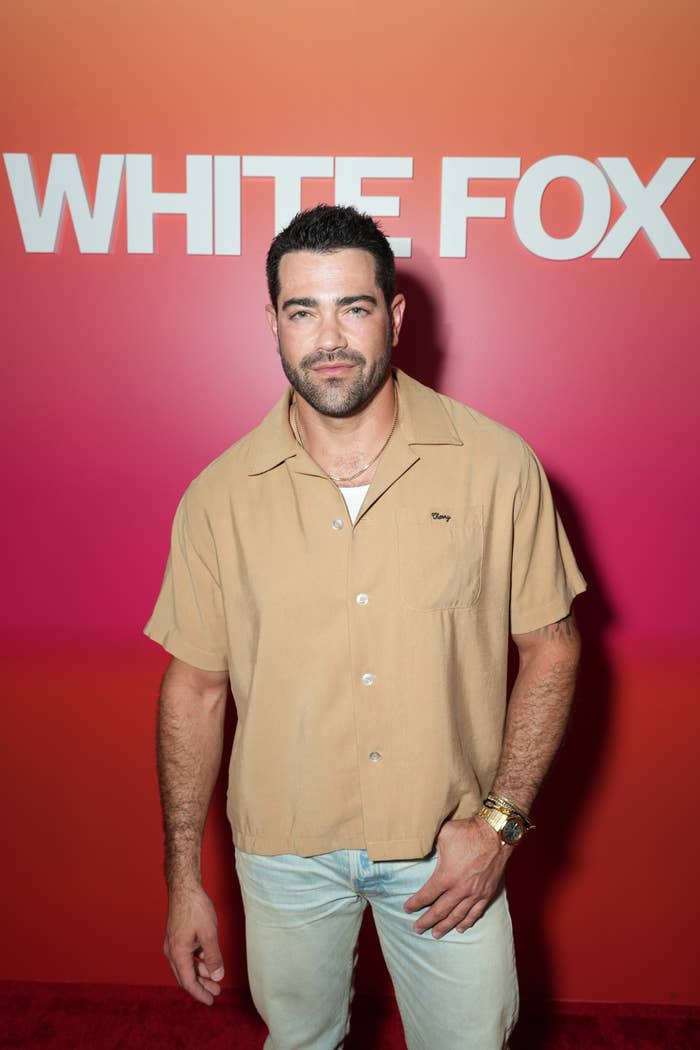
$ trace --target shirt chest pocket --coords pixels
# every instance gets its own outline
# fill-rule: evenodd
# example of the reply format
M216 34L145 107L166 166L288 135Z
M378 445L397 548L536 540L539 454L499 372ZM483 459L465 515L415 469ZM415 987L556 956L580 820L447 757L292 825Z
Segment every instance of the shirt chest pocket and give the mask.
M398 510L397 517L400 588L402 602L413 610L430 610L469 608L476 603L480 593L483 552L483 509L480 505L461 509L458 515L441 511Z

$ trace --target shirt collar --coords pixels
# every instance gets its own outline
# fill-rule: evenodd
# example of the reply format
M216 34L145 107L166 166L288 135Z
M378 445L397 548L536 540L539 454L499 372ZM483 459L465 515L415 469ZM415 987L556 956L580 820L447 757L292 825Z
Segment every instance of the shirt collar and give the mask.
M407 445L438 444L463 445L439 395L435 391L412 378L398 368L393 368L399 395L399 428ZM251 476L264 473L290 458L302 453L289 424L289 412L292 390L289 386L272 409L250 436L247 473Z

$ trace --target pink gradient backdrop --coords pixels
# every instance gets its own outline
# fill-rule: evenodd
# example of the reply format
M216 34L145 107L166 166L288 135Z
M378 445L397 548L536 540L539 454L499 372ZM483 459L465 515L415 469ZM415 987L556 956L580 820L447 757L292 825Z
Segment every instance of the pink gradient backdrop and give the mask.
M466 260L438 257L441 156L520 155L523 169L550 154L629 156L646 183L665 157L697 154L697 10L679 1L662 5L539 2L524 8L448 2L430 23L391 0L378 11L361 2L350 19L313 0L302 20L284 5L222 4L94 6L75 0L56 7L35 1L5 7L0 138L4 152L30 152L42 195L52 152L77 152L92 194L100 152L153 152L156 188L182 191L186 153L413 156L413 180L366 180L365 193L401 195L401 216L383 221L388 234L413 236L413 257L398 264L409 299L406 336L396 363L519 431L537 449L554 483L592 590L579 606L590 649L575 730L542 803L542 836L557 836L569 802L577 811L564 860L541 840L518 864L533 896L544 869L548 891L536 908L538 951L526 942L535 932L527 892L515 890L525 959L550 969L546 990L560 998L696 1002L695 905L684 900L698 873L698 848L667 815L669 789L695 799L697 662L698 252L700 245L698 164L692 166L663 209L693 257L688 261L659 260L643 235L618 260L549 262L527 253L513 233L513 182L482 182L477 192L506 195L507 219L472 221ZM6 177L0 168L0 241L6 600L0 609L8 703L6 791L16 862L3 873L3 898L13 902L17 950L0 977L167 982L158 950L163 901L158 871L159 831L149 740L162 656L139 636L160 584L174 505L193 474L258 421L284 387L264 318L263 255L273 232L272 180L243 179L243 254L238 258L186 256L184 218L159 217L154 256L127 255L123 195L111 254L81 255L68 219L56 254L25 254ZM546 193L542 215L549 232L563 236L578 224L578 201L570 186L556 184ZM220 796L210 841L211 879L229 877ZM244 981L236 895L223 909L235 980ZM331 179L304 183L303 205L334 199ZM333 55L332 83L318 86L327 54ZM31 911L36 934L21 932ZM133 958L134 929L144 949Z

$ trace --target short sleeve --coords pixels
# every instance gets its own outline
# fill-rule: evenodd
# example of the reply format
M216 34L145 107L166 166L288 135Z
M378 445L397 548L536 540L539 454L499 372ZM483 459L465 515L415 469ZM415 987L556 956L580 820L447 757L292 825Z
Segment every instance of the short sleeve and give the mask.
M540 462L529 447L525 445L526 463L521 499L515 508L510 610L511 634L526 633L561 619L569 614L573 599L586 589L586 583L578 568L568 539L553 502L549 484Z
M224 610L215 547L206 513L197 503L190 486L177 507L172 527L171 546L161 590L151 617L144 629L144 633L178 659L205 670L224 671L228 665Z

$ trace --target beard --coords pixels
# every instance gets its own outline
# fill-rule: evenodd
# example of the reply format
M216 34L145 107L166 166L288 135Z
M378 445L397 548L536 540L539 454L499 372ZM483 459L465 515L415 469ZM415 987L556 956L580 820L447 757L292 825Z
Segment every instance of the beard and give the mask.
M336 417L350 416L368 404L383 384L391 368L392 336L390 328L384 348L380 357L369 367L363 354L351 350L317 351L305 356L296 368L287 360L278 337L278 349L284 374L292 387L304 400L321 414ZM342 363L356 364L359 368L351 378L338 377L320 378L311 370L321 363Z

